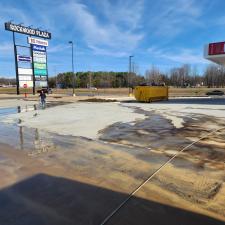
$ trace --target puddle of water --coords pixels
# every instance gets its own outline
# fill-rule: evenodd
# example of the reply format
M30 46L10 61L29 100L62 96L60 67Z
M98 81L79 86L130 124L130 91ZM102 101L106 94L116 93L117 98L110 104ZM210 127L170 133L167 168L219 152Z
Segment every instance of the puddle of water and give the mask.
M32 133L34 132L25 132L26 134L24 134L24 133L24 128L15 124L8 124L0 122L0 143L8 144L18 149L22 150L27 149L31 147L33 148L33 142L30 142L31 137L33 136ZM8 115L17 113L26 112L34 110L37 110L37 105L32 105L34 106L30 106L20 107L22 106L7 108L1 108L0 111L0 118L4 118L3 117ZM18 121L19 125L21 121ZM24 139L24 135L27 137L25 138Z
M40 104L32 104L34 105L29 105L13 107L5 108L0 108L0 117L3 117L11 114L27 112L32 111L38 110L43 108L41 106ZM46 105L47 108L49 108L61 105L69 104L69 102L47 102Z
M37 155L58 150L59 149L63 149L65 152L67 149L71 149L75 146L77 139L76 137L68 136L63 136L56 134L47 132L34 128L30 128L21 126L16 124L12 124L0 123L0 143L7 144L11 146L15 149L27 152L29 156L37 156Z
M32 149L34 150L40 148L41 144L41 140L42 138L40 135L38 130L36 129L30 129L20 126L15 125L17 124L10 124L0 123L0 142L6 144L8 144L17 149L24 150ZM49 140L47 139L47 137L45 141Z
M0 108L0 117L2 117L12 114L20 113L24 112L33 111L38 109L38 105L34 104L35 105L27 105L23 107L20 106L7 108Z
M55 150L57 145L60 146L66 147L70 146L70 140L64 141L64 139L55 134L47 133L49 132L40 131L35 128L29 128L20 126L21 120L18 120L17 124L11 124L0 122L0 143L8 144L14 148L25 151L29 151L29 154L41 154L39 153ZM8 108L0 108L0 117L1 119L8 115L18 113L33 111L40 109L40 105L34 104L36 105L29 105L22 107L21 106ZM48 104L48 108L62 104L59 102L51 104L52 103Z
M2 117L10 114L14 114L18 112L18 109L14 108L0 108L0 117Z

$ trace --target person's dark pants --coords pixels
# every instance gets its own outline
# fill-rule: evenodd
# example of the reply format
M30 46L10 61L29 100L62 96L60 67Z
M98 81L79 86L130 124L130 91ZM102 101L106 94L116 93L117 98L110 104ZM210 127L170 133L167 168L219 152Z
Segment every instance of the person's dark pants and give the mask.
M42 108L45 108L46 104L46 103L45 99L41 99L41 104Z

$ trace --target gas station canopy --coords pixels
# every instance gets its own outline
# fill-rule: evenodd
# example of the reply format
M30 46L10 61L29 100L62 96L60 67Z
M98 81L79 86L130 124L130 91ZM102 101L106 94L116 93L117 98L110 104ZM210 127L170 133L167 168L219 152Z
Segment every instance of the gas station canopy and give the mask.
M215 43L210 43L206 45L205 44L204 53L204 58L220 65L221 65L225 66L225 42L219 42Z

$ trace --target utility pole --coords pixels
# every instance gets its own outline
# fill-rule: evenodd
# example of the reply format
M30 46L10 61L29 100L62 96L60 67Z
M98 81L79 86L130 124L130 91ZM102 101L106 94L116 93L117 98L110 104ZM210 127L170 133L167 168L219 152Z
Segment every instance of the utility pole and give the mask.
M92 86L92 73L93 72L89 71L89 88L93 87Z
M57 79L56 66L54 66L55 79L55 83L56 89L57 91Z
M73 96L77 96L75 94L75 81L74 66L74 61L73 57L74 59L74 54L73 41L69 41L69 45L70 43L72 47L72 66L73 80Z
M130 56L129 57L129 70L128 79L129 93L129 97L131 94L131 89L130 91L131 87L130 88L131 85L131 70L132 70L131 66L132 68L131 63L131 59L135 56L132 55Z

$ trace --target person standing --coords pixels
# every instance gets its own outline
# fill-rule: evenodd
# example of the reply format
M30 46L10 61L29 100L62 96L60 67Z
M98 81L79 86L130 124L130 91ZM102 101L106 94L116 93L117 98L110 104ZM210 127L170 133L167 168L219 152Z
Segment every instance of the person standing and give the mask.
M46 105L46 95L42 89L39 96L40 97L40 101L42 109L44 109Z

